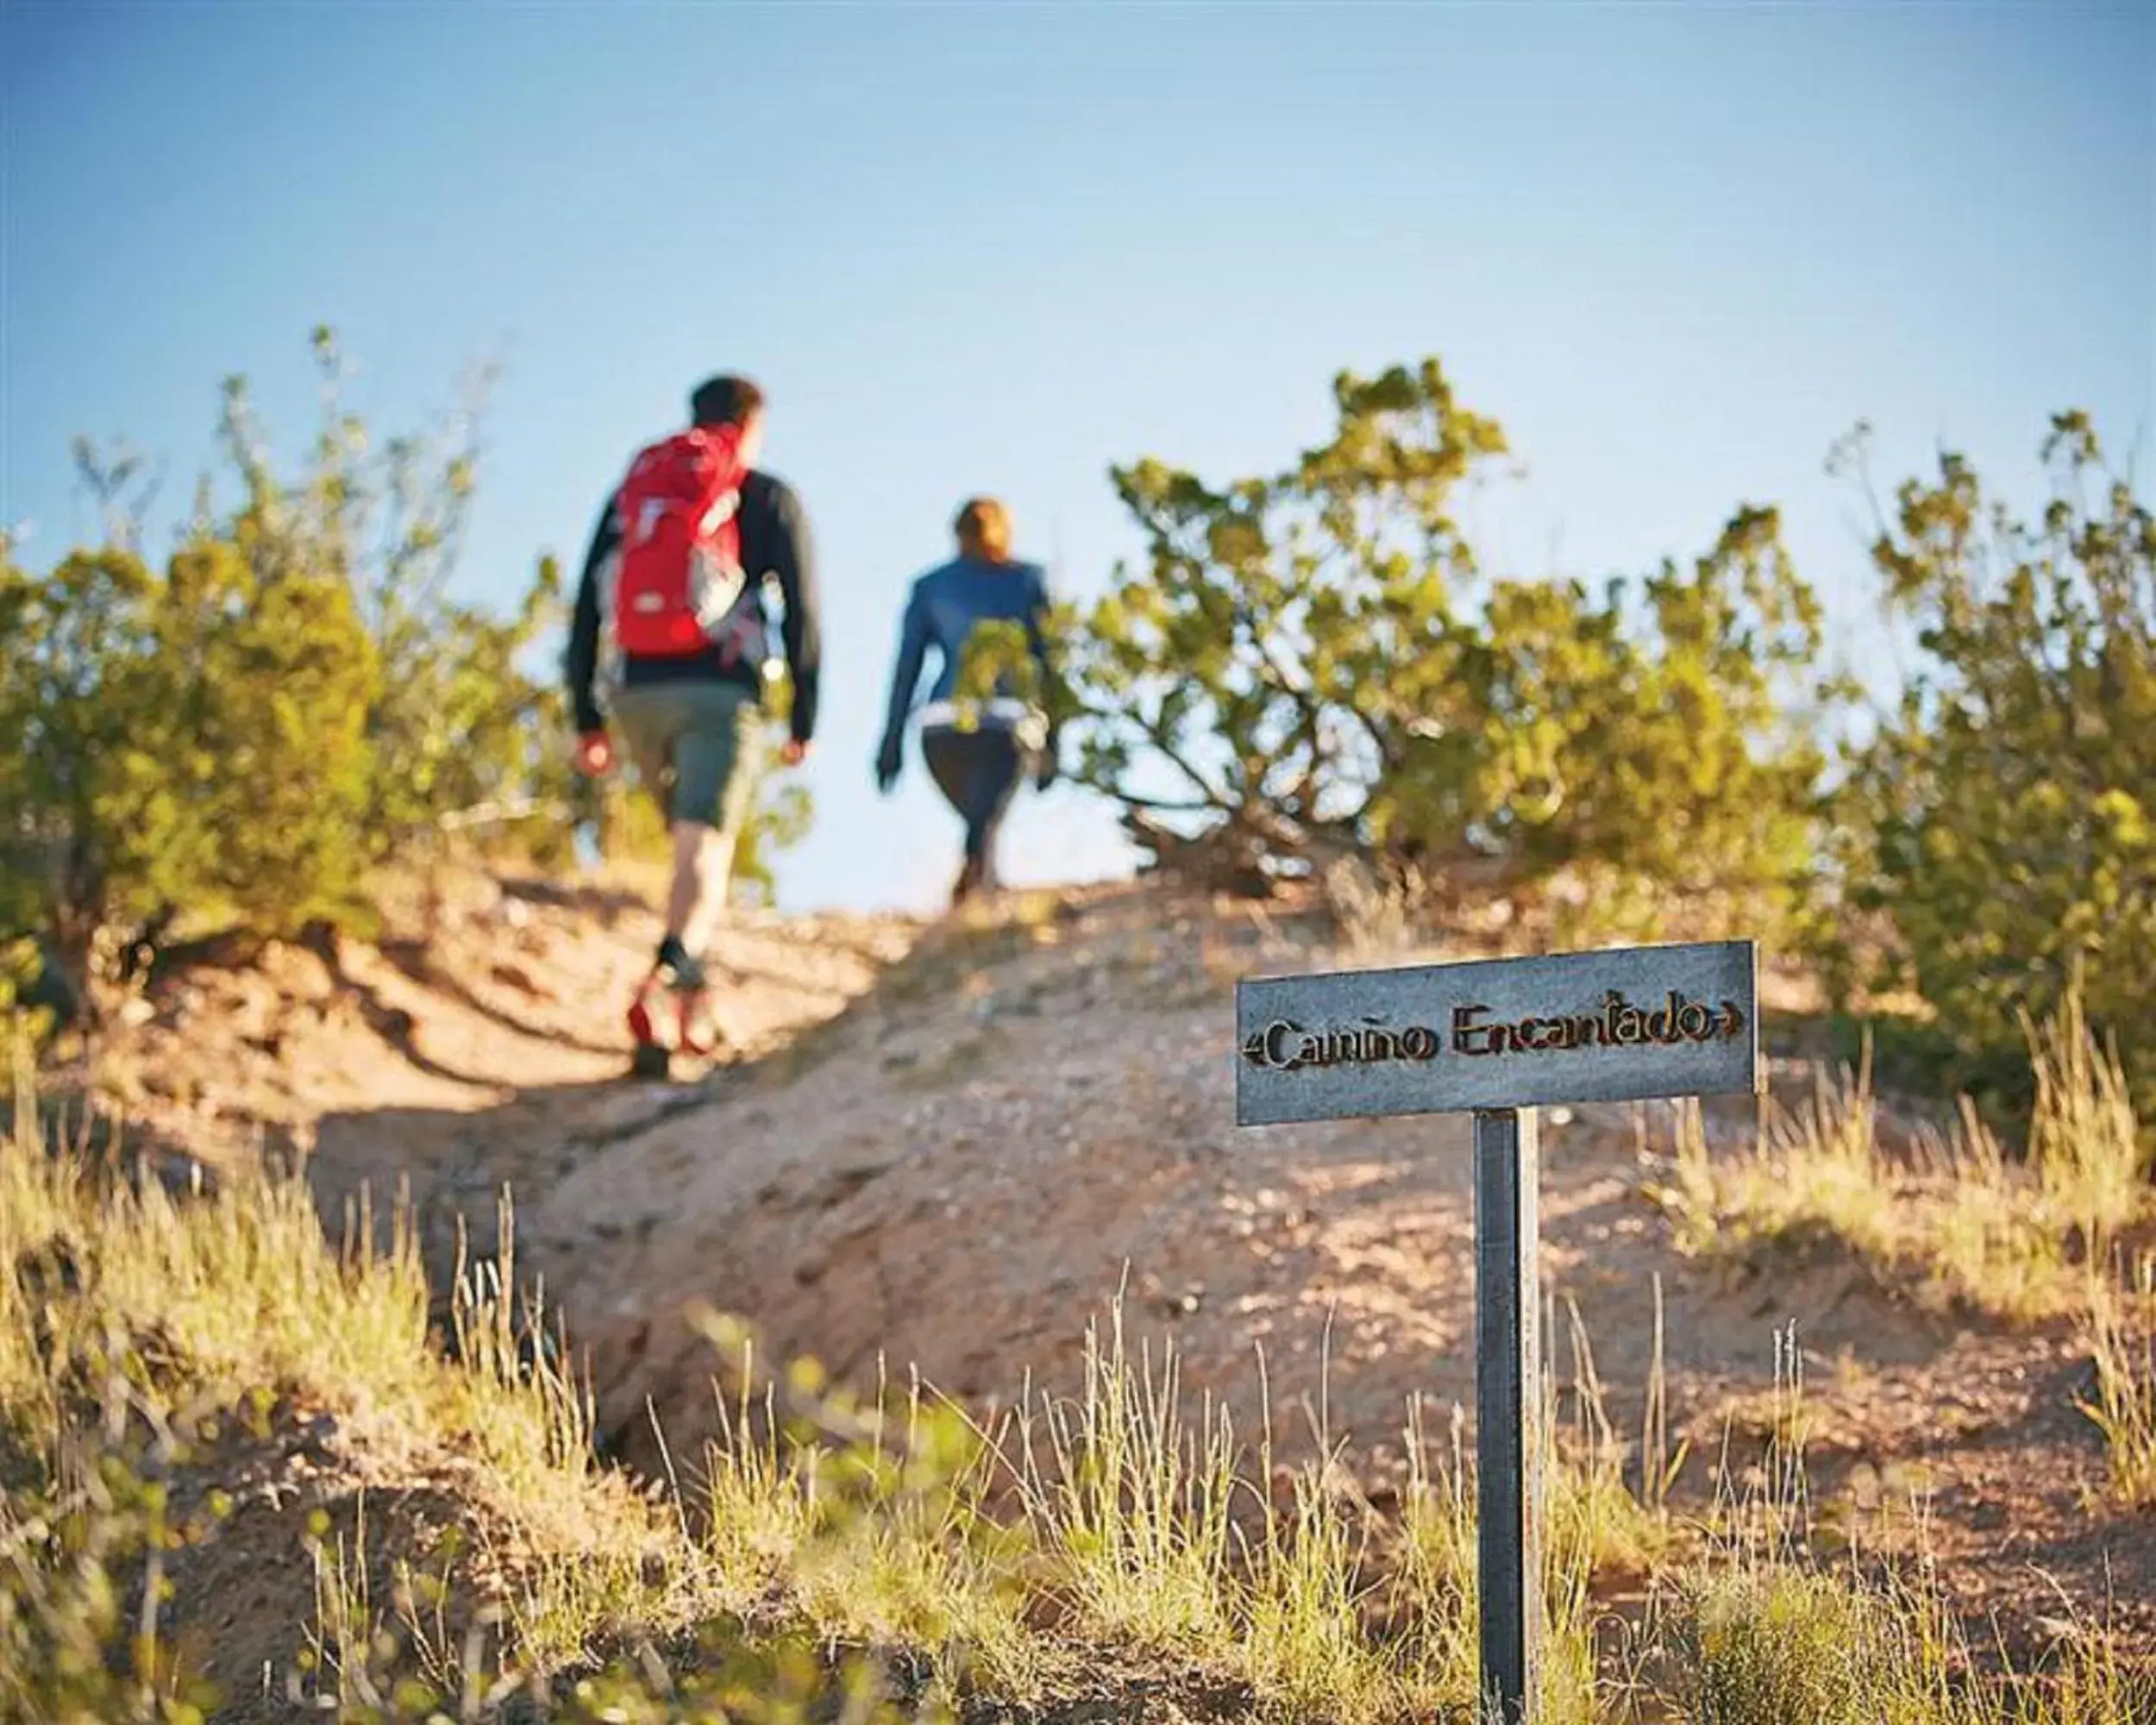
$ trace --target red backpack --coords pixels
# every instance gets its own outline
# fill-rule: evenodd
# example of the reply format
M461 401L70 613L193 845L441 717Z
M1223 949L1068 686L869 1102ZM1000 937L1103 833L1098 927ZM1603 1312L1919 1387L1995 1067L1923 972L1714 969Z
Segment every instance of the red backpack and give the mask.
M741 487L749 470L739 458L739 429L696 427L651 444L636 456L617 499L622 536L614 581L614 625L617 646L628 656L667 658L702 655L736 633L726 626L749 587L742 565L738 515Z

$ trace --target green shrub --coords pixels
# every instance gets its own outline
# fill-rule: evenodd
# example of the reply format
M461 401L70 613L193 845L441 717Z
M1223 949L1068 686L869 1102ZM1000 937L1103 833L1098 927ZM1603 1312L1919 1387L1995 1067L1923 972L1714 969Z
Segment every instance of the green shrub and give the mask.
M1958 454L1942 455L1936 479L1904 483L1890 521L1883 513L1872 554L1891 605L1915 621L1924 657L1900 705L1856 760L1842 801L1853 906L1885 916L1897 938L1890 980L1912 981L1955 1041L1979 1057L2018 1044L2022 1018L2050 1014L2077 979L2092 1025L2119 1044L2144 1119L2156 1110L2156 1026L2140 998L2156 968L2156 520L2122 481L2104 482L2097 440L2084 414L2059 415L2044 447L2058 488L2040 524L2029 525L1987 495L1973 467Z
M0 828L8 850L6 928L52 933L62 960L81 976L103 931L152 924L172 905L208 908L283 931L344 904L359 865L367 759L362 726L375 659L342 582L299 568L265 581L227 538L201 531L159 572L127 550L74 554L41 577L7 564L0 574L14 603L9 676L0 693L0 731L25 738L23 754L0 782Z
M1819 605L1783 551L1774 511L1745 507L1689 569L1670 563L1641 583L1487 579L1453 514L1458 497L1493 469L1507 447L1499 425L1462 407L1436 361L1369 379L1338 378L1333 435L1281 474L1214 486L1155 459L1117 470L1114 482L1147 543L1144 561L1063 628L1082 780L1121 802L1141 837L1193 827L1263 877L1307 871L1341 854L1368 856L1402 875L1481 858L1518 883L1571 871L1689 891L1732 888L1789 908L1812 862L1814 787L1823 766L1813 711L1841 693L1812 669L1821 643Z
M220 433L242 500L229 534L262 581L298 570L344 586L360 619L379 674L366 694L364 837L370 859L394 855L432 837L445 816L566 800L571 781L561 691L532 677L520 663L563 615L559 566L544 557L518 605L505 617L460 601L449 592L477 484L479 426L491 373L479 373L443 426L377 441L364 421L343 405L344 362L332 331L318 328L312 346L320 383L320 419L309 457L291 477L283 476L242 378L227 380ZM517 817L507 812L491 824L514 826Z

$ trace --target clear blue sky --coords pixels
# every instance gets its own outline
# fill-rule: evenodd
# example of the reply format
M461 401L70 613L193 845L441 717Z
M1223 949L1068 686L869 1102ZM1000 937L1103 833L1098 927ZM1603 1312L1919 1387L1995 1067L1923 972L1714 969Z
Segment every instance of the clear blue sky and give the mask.
M89 524L71 491L69 436L118 435L173 461L175 502L206 459L220 377L246 371L289 448L309 430L308 329L329 321L360 363L356 405L388 426L445 402L459 366L486 351L505 357L464 586L506 602L544 548L579 557L595 510L635 443L678 421L686 386L719 367L756 374L774 398L768 462L805 494L820 539L830 649L813 837L780 869L789 904L929 903L954 867L956 830L918 770L882 805L867 774L905 582L943 554L954 505L981 489L1010 499L1024 545L1082 592L1132 544L1105 478L1110 461L1154 453L1216 476L1270 468L1323 429L1332 373L1438 353L1470 402L1508 427L1530 476L1485 513L1500 567L1605 574L1697 551L1739 500L1776 501L1860 664L1877 669L1852 495L1821 472L1827 447L1860 415L1875 420L1890 478L1923 464L1943 440L2025 489L2048 411L2085 405L2120 454L2156 432L2156 6L1654 6L408 3L0 3L6 184L0 521L34 524L25 555L45 560ZM1102 871L1120 856L1106 812L1062 790L1025 803L1012 828L1014 873L1033 880Z

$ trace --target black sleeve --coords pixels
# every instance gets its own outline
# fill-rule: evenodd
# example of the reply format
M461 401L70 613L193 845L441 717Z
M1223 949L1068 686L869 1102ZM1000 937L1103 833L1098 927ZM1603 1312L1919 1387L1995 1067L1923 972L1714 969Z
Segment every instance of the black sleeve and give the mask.
M613 501L611 497L594 530L580 579L565 662L569 698L579 733L599 730L604 722L594 693L599 645L599 574L617 543L620 531Z
M812 537L805 511L796 494L780 481L769 481L769 543L767 549L769 568L779 581L784 609L782 640L793 687L790 731L795 740L806 744L812 738L818 717L821 650L819 600Z

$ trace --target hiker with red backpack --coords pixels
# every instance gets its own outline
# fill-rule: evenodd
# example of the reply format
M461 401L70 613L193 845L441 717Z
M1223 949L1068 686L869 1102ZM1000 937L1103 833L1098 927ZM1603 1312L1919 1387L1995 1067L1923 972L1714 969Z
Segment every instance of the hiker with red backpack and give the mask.
M612 768L617 731L646 790L657 800L671 829L673 863L664 937L629 1010L638 1070L663 1070L671 1049L707 1054L717 1042L703 948L725 905L737 838L751 811L769 717L763 701L771 651L765 589L775 583L782 607L781 641L793 688L789 734L779 757L788 767L805 758L816 725L820 652L817 598L807 517L792 489L756 466L765 430L762 392L748 379L719 375L693 392L690 426L640 450L594 530L580 583L566 663L581 770L596 777Z

